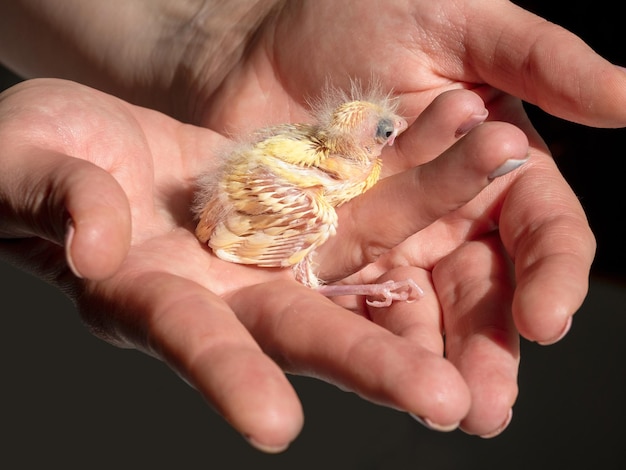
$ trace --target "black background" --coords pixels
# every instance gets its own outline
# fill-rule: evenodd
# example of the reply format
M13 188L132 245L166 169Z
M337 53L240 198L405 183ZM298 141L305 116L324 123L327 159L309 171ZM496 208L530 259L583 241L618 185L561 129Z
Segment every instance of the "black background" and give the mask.
M291 377L302 400L306 416L305 429L287 452L271 457L251 449L200 397L162 364L135 351L119 350L93 337L82 327L72 303L49 285L0 262L1 321L0 364L2 375L0 399L0 466L8 468L35 468L55 466L62 468L241 468L312 469L316 468L369 469L413 468L436 469L620 468L625 454L621 427L626 416L625 345L622 336L626 328L626 272L623 246L626 230L621 219L625 214L624 181L626 130L592 129L555 119L529 106L532 119L550 146L563 173L581 199L598 240L590 293L567 338L548 348L524 342L520 375L520 392L511 426L501 435L489 441L457 432L442 434L426 430L403 413L372 405L351 394L312 379ZM626 65L622 17L616 5L605 0L593 2L517 2L578 34L601 54L619 65ZM0 84L4 89L18 78L2 70Z

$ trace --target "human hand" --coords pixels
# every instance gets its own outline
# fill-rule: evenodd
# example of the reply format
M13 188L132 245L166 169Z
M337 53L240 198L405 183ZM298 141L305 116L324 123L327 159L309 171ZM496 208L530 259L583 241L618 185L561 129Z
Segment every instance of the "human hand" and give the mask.
M302 424L302 409L282 370L322 377L372 400L412 412L443 428L454 428L468 411L471 397L457 370L442 357L438 300L433 293L419 303L426 326L424 343L396 335L295 282L289 270L269 270L223 262L200 244L193 234L194 224L189 209L196 175L217 163L215 153L226 140L212 131L183 124L151 110L135 107L115 98L71 82L52 80L27 81L0 95L0 140L3 150L0 183L3 192L0 252L2 256L61 287L76 303L83 320L96 335L120 347L133 347L164 361L212 403L223 416L258 448L280 451L296 436ZM432 141L424 141L421 151L451 146L448 151L428 165L398 173L396 183L376 200L399 200L416 190L415 183L432 195L440 184L451 189L427 200L405 199L396 209L415 218L409 224L401 224L390 235L402 239L469 200L490 183L488 177L509 158L524 158L528 142L515 127L494 123L477 128L453 146L449 145L466 119L460 112L442 120L457 102L472 114L484 108L476 95L461 90L436 101L410 131L415 136L428 131ZM377 217L368 205L343 208L343 213ZM345 275L350 268L344 260L323 263L337 275ZM359 236L337 236L336 250L359 243ZM464 185L453 184L461 171L466 181ZM383 233L375 236L384 245L391 243ZM427 283L431 283L422 271L411 271Z
M588 125L619 126L626 124L626 74L595 54L579 38L507 2L389 2L382 13L365 1L348 9L334 2L290 2L266 24L246 62L235 69L220 89L221 94L207 96L201 123L224 132L274 121L302 119L303 97L315 96L330 76L336 86L346 85L351 77L367 81L373 75L401 97L401 114L421 118L425 108L440 93L457 88L471 88L484 99L491 119L509 122L524 130L530 141L529 163L513 177L502 178L468 205L397 245L379 243L369 227L395 228L402 217L360 218L371 223L350 224L340 220L340 231L354 233L362 243L370 232L370 247L356 251L370 255L358 261L350 250L346 254L350 268L377 260L351 280L366 283L399 266L415 266L429 271L441 303L446 341L446 357L457 366L473 394L471 409L461 425L466 432L484 435L503 428L517 392L517 331L530 340L546 344L558 341L569 329L572 317L586 295L589 271L595 250L595 241L577 199L559 173L546 148L526 116L519 98L532 102L558 116ZM424 343L422 304L395 304L390 312L375 312L371 318L397 333L416 334ZM397 141L396 151L385 154L387 175L427 162L446 147L421 152L420 140L407 135ZM360 198L360 207L380 215L375 190ZM332 242L320 250L321 277L341 277L324 267L324 251L332 249ZM507 279L507 263L513 262L513 279ZM600 76L607 87L594 87ZM441 340L431 350L443 352Z
M156 30L166 16L151 7L141 19L154 34L142 35L126 53L140 52L127 62L120 61L110 40L128 41L122 32L136 30L133 20L120 25L116 15L98 14L97 19L115 18L115 27L129 26L113 37L100 35L101 28L88 28L76 42L80 57L96 58L97 67L64 60L75 56L65 54L55 60L55 73L68 74L191 121L225 131L235 131L275 122L299 121L304 118L304 96L315 96L329 76L338 87L351 78L369 79L372 73L402 97L401 110L408 118L418 116L441 91L468 87L483 96L492 119L512 122L525 131L531 143L530 158L523 171L495 182L473 205L476 211L466 221L477 233L458 233L438 250L393 250L361 277L372 277L385 259L405 262L425 267L444 260L471 263L470 248L481 245L464 241L493 240L492 228L497 225L506 256L493 246L483 256L514 260L516 285L512 300L499 303L506 312L510 302L516 327L525 337L545 343L554 341L567 331L571 317L586 294L588 274L595 243L578 202L554 166L543 143L532 128L517 97L536 104L558 116L588 125L612 127L625 125L626 75L591 51L579 38L505 1L455 2L414 1L387 4L383 13L364 0L346 10L339 2L286 2L276 17L236 23L252 27L263 26L250 45L235 42L228 50L219 49L224 42L214 41L226 63L214 67L215 55L206 52L210 42L187 42L195 30L201 36L216 15L193 11L193 23L183 17L182 37L164 42ZM463 334L456 354L465 351L462 365L450 350L447 356L458 365L472 392L472 409L461 425L468 432L486 434L505 418L516 393L516 330L508 328L501 335L508 339L503 350L497 341L481 341L482 335ZM452 351L451 330L453 319L490 321L477 315L464 315L476 301L467 293L460 300L443 302L446 345ZM385 163L388 175L405 168L406 163L388 151ZM409 150L411 164L422 163L438 153L418 154ZM47 64L34 60L21 70L37 73ZM49 14L57 8L41 4L31 11ZM160 38L160 55L153 55L152 37ZM32 54L18 53L13 62L28 61ZM463 286L470 277L462 276L462 283L445 281L448 287ZM488 283L490 273L475 273L475 277ZM83 7L78 12L86 14L78 24L89 22L89 12ZM353 260L340 272L345 273L359 264ZM505 366L498 372L485 357ZM265 13L272 2L258 2ZM103 36L107 39L106 54L101 54ZM54 21L71 21L71 17L55 17ZM420 233L437 235L435 227ZM373 254L384 253L391 243ZM456 250L459 241L468 248ZM397 149L408 147L399 140ZM417 234L409 240L422 242ZM493 397L502 397L495 407ZM21 24L8 20L7 26ZM70 38L77 31L69 28ZM471 264L472 271L482 266ZM436 224L440 229L451 225Z

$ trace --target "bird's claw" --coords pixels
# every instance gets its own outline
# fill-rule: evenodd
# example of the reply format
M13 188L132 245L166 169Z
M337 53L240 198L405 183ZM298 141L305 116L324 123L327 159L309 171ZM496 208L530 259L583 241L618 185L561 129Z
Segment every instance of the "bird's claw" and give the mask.
M383 300L372 300L366 299L367 305L374 307L387 307L391 305L393 301L402 301L411 302L416 300L424 295L423 291L416 282L411 279L406 279L402 281L395 281L391 280L377 284L370 284L352 285L348 284L342 285L321 286L317 287L318 291L327 297L347 295L363 295L369 297L383 298Z
M387 307L391 305L393 301L401 301L412 302L423 296L424 292L418 284L410 278L402 281L394 281L392 280L386 281L380 284L371 284L372 289L377 291L368 295L373 296L382 296L384 300L372 300L366 299L367 305L374 307Z

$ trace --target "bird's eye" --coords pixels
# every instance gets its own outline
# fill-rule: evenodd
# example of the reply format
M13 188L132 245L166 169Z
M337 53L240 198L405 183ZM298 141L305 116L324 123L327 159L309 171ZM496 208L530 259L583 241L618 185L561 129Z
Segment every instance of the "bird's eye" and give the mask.
M387 141L385 140L389 139L393 134L395 129L394 128L393 121L387 118L384 118L379 121L377 125L376 132L376 138Z

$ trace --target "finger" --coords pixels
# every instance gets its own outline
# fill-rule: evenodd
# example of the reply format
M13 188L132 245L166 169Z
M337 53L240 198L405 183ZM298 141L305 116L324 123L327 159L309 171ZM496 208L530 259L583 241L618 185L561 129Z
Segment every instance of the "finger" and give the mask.
M130 244L130 208L124 192L115 179L105 171L91 163L64 155L33 148L25 148L5 159L0 186L4 188L6 195L2 202L3 217L0 223L0 232L4 238L39 237L65 247L68 264L77 276L93 279L103 279L114 273L125 257Z
M296 394L280 368L268 358L222 300L197 284L176 276L162 273L149 273L132 279L132 285L142 285L141 289L128 289L129 282L110 281L94 290L87 304L83 303L81 309L87 324L102 338L116 345L136 348L163 360L206 398L226 420L254 446L264 451L273 452L283 451L297 435L302 427L302 410ZM108 299L116 299L113 309Z
M387 175L422 164L435 158L446 150L460 138L487 118L488 113L482 100L476 93L468 90L459 89L444 92L437 96L433 101L416 119L411 125L397 140L393 148L395 152L389 152L385 158L383 169Z
M542 343L551 343L557 341L568 331L572 316L581 305L587 293L589 273L595 252L595 240L579 201L559 172L553 160L538 153L533 157L532 162L512 185L505 200L500 221L500 231L503 242L515 263L517 286L513 302L513 315L520 333L527 338Z
M484 82L539 106L549 113L582 124L605 127L622 127L626 125L626 72L610 63L598 55L579 38L572 33L529 12L509 2L495 2L484 0L467 11L464 23L467 28L465 40L450 45L457 49L460 43L463 50L458 52L469 56L463 64L472 64L476 77L470 78L477 82ZM466 81L467 68L463 72Z
M439 218L459 208L472 199L490 183L496 175L502 175L527 159L528 142L524 133L512 125L499 122L488 122L476 128L440 157L427 164L381 180L370 190L340 209L338 235L319 249L319 265L327 269L321 273L323 279L330 280L354 271L373 261L393 247ZM327 256L332 258L332 263L324 263ZM341 242L341 250L334 245ZM384 230L372 229L383 226Z
M293 282L274 282L250 287L228 299L230 305L264 350L289 372L308 375L324 379L344 389L348 389L373 402L408 411L424 419L439 429L453 429L465 415L469 406L469 396L465 384L454 367L439 354L434 354L413 341L398 337L364 318L341 308L314 291Z
M468 433L488 437L498 434L507 426L511 418L512 407L517 396L517 376L519 361L519 338L512 319L510 309L513 287L508 265L504 260L502 248L495 235L488 239L466 243L438 263L433 271L433 281L441 303L445 331L446 357L456 366L468 385L472 399L469 413L461 423L461 428Z

